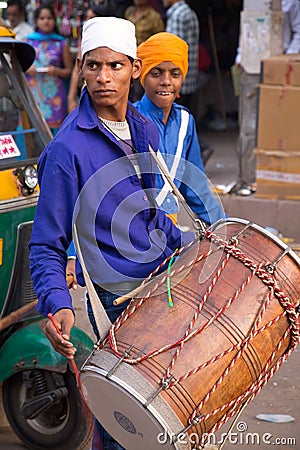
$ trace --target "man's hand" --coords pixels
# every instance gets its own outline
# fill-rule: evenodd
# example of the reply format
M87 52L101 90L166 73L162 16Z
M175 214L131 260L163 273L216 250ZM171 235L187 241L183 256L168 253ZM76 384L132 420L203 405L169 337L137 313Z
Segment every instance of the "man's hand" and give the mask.
M73 359L76 349L70 341L70 333L75 321L73 313L71 309L61 309L54 314L48 321L45 326L44 331L47 337L55 350L64 356L70 359Z

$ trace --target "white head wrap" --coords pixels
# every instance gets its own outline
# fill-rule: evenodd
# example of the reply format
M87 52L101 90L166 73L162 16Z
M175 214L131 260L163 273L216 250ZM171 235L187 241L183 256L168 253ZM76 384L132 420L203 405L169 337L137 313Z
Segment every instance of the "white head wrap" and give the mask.
M85 22L83 26L82 36L81 51L82 57L87 52L95 49L99 47L107 47L115 51L131 57L134 59L136 58L136 48L137 48L134 24L128 20L114 17L95 17Z

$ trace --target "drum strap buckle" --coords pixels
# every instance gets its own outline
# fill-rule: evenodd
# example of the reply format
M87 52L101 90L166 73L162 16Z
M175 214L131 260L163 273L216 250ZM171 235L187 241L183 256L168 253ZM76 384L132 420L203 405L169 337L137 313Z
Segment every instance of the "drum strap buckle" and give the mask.
M124 360L126 358L130 356L132 350L134 345L133 344L126 350L125 350L120 358L116 363L110 370L106 375L106 378L108 379L112 378L111 377L119 366Z

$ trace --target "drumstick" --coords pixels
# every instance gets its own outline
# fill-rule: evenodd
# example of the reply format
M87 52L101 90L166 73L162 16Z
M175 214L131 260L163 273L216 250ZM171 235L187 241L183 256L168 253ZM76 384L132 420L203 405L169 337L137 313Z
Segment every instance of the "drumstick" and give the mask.
M117 306L132 298L142 291L143 287L144 289L145 284L141 283L143 284L140 285L136 288L120 297L116 298L113 302L114 306Z
M69 359L70 362L73 370L76 382L77 387L79 392L82 403L82 405L84 409L84 413L88 428L89 428L90 415L90 411L84 395L82 386L80 376L79 370L75 361L75 360L74 356L72 359ZM61 331L58 327L52 314L50 312L48 315L49 320L50 320L59 336L63 338L62 332Z

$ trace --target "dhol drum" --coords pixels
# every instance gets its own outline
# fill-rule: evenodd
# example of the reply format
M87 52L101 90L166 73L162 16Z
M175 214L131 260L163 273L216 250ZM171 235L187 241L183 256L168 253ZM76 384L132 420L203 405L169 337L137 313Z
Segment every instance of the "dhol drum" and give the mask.
M214 432L255 397L289 355L299 342L299 327L298 312L300 293L300 258L276 237L259 226L240 219L233 218L218 222L207 232L204 238L182 251L176 261L162 274L147 282L141 295L134 299L114 324L105 340L93 352L82 367L81 378L86 397L92 412L109 433L127 450L189 449L202 447L210 433ZM173 308L167 304L171 297Z

